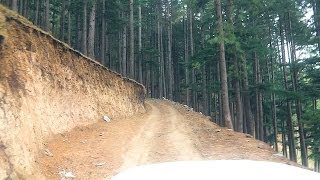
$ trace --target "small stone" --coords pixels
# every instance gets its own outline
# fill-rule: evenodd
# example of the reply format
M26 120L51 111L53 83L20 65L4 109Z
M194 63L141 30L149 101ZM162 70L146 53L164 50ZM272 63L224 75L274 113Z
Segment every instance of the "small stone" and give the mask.
M70 171L63 170L59 172L60 177L63 178L75 178L75 175Z
M216 132L221 132L221 129L217 129Z
M111 123L111 119L107 116L103 116L103 120L109 123L110 121Z
M106 162L99 162L101 163L97 163L96 166L98 167L106 165Z
M273 154L273 156L282 157L283 157L283 154L281 153L275 153L277 154Z
M51 153L49 149L45 149L44 151L45 155L50 156L48 157L53 157L53 153Z
M245 137L248 138L252 138L252 135L248 134L246 134Z

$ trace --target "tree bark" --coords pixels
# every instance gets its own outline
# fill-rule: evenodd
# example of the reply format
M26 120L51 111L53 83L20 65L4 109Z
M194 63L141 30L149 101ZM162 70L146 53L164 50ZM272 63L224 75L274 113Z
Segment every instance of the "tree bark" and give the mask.
M275 93L272 93L271 97L272 105L272 122L274 133L274 148L277 153L279 151L278 144L278 130L277 115L276 102L276 98ZM275 82L275 75L273 67L273 60L270 62L272 62L271 67L272 84L276 83Z
M191 5L188 7L189 11L189 29L190 37L189 35L190 41L190 60L194 55L194 42L193 31L194 22L193 24L194 18L193 11ZM196 84L195 71L194 67L191 66L191 83L192 87L191 89L192 101L192 105L191 105L197 112L197 91ZM193 63L191 62L190 62L191 64Z
M137 78L140 83L143 83L143 74L142 69L143 71L142 62L142 12L141 3L139 3L138 10L138 17L139 21L138 19L139 24L138 31L138 78Z
M261 75L260 62L259 58L256 52L254 53L255 67L254 69L255 73L255 80L256 90L255 94L256 98L256 105L255 118L256 122L255 125L256 138L263 141L264 139L264 131L263 112L263 108L262 103L263 99L262 98L262 94L258 88L261 83L262 83L261 79Z
M220 63L221 83L221 91L222 101L223 113L223 117L225 124L229 129L233 129L233 127L229 106L229 97L228 90L227 71L225 55L224 33L223 26L222 12L221 5L221 1L219 0L215 0L216 9L217 17L217 27L218 29L220 42L219 43L220 55L220 59L219 63Z
M171 9L171 3L167 0L167 22L168 20L167 24L168 38L168 43L167 47L168 51L168 77L169 81L168 86L168 98L171 100L173 100L173 96L174 80L173 64L172 59L172 26L171 13L170 15Z
M161 41L162 37L161 26L161 17L162 11L160 10L161 8L161 0L158 4L158 8L157 31L157 40L158 56L158 69L159 73L158 78L158 83L159 98L165 97L164 96L163 90L163 86L162 63L162 50Z
M40 25L39 20L39 8L40 4L39 1L41 0L36 0L35 5L35 20L34 20L36 25Z
M122 53L122 74L123 76L127 76L128 75L127 72L127 29L126 25L123 26L122 41L122 50L123 48ZM125 18L125 15L123 15L123 18Z
M11 9L14 11L18 12L18 2L17 4L18 0L12 0L11 3Z
M96 8L96 0L93 0L93 3L90 14L89 28L88 37L88 55L89 57L94 59L95 57L95 48L94 50L95 46L94 47L95 43L95 24Z
M71 22L72 24L71 19L71 0L69 0L68 5L68 33L67 40L69 45L71 45Z
M236 111L235 122L234 126L235 130L239 132L243 132L243 116L242 101L240 85L240 72L238 59L239 59L236 55L236 49L234 44L232 44L231 47L231 52L230 56L234 66L234 71L235 76L233 79L232 83L234 88L235 96L235 107ZM233 0L228 0L227 3L227 15L229 24L231 28L231 32L230 33L234 34L234 12L233 14L234 9L234 5Z
M188 36L188 31L187 18L184 18L183 23L184 21L184 51L185 69L185 77L186 95L186 104L189 106L191 106L191 99L190 80L189 62L189 52L188 45L189 47Z
M294 136L292 118L292 112L291 103L289 99L287 97L286 101L287 111L287 117L286 122L287 126L288 140L289 152L290 160L295 161L296 163L297 159L296 150L296 146L294 140ZM287 71L286 69L286 55L284 42L284 38L283 31L284 33L282 22L282 17L280 17L280 30L281 46L282 62L283 70L282 68L283 74L284 85L286 92L288 89Z
M308 167L308 153L306 144L305 140L304 125L302 121L302 109L301 100L298 98L296 101L296 112L298 124L299 137L300 143L301 155L302 165L306 167ZM296 65L296 49L294 39L293 41L292 29L290 13L288 13L289 19L290 42L291 42L291 59L293 64L291 69L292 73L293 81L292 80L293 90L294 92L298 92L299 83L298 78L298 73Z
M314 17L315 28L317 40L318 50L320 54L320 2L317 0L312 0L312 5Z
M49 30L50 26L49 28L50 21L49 23L50 8L50 5L49 0L45 0L45 14L44 29L45 31L49 31L50 29Z
M64 37L65 23L65 0L63 0L62 3L61 11L60 20L60 40L64 41Z
M23 11L22 15L27 18L30 18L28 16L29 8L29 6L30 8L29 3L31 1L25 0L23 2Z
M135 51L134 42L134 25L133 8L133 2L134 4L133 0L130 0L130 54L129 65L130 63L129 72L129 76L134 79L135 78L134 71L135 73L134 68L135 70L134 64L135 66L134 57L134 49Z
M87 0L83 0L83 16L82 31L82 46L81 46L82 48L81 49L83 54L87 55Z
M254 129L255 126L254 121L252 110L252 108L250 100L249 88L249 84L247 68L246 58L244 57L243 56L242 69L244 76L243 80L243 84L244 94L243 92L244 100L244 108L245 116L246 122L245 120L246 128L246 133L253 135L255 134Z
M100 55L101 63L104 65L106 65L105 56L106 58L106 9L105 5L106 7L105 1L107 0L101 0L102 2L102 12L101 17L102 15L101 30L101 46L100 44L101 51L100 49L101 53Z

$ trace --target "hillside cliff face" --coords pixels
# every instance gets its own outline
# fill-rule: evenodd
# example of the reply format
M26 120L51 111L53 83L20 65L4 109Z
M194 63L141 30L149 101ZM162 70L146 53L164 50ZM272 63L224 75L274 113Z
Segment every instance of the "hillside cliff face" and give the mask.
M34 27L27 21L2 7L0 7L0 179L8 177L14 178L27 178L38 177L42 173L36 171L34 154L43 148L44 143L52 135L68 131L75 127L91 124L103 119L104 114L111 118L127 116L144 111L145 90L143 86L135 82L107 69L98 63L71 49L48 34Z

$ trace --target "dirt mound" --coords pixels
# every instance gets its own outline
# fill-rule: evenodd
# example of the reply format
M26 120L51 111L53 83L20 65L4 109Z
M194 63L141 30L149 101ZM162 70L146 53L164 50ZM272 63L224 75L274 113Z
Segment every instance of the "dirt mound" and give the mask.
M255 140L249 135L234 132L224 128L219 127L204 116L189 109L179 104L167 101L155 100L149 100L147 103L147 113L137 115L127 118L115 119L109 123L100 123L76 129L68 133L57 135L52 141L48 142L46 147L53 154L50 157L43 152L39 154L38 162L42 172L49 179L58 179L61 177L59 173L65 171L70 172L79 179L110 179L110 177L125 169L139 165L172 161L189 160L205 160L238 159L261 160L279 162L296 166L298 165L290 161L273 151L270 146L260 141Z
M35 167L35 154L44 148L44 142L49 139L52 135L68 131L77 126L84 126L97 122L107 115L110 119L129 116L139 112L144 112L144 104L145 90L143 86L132 80L124 78L120 75L107 69L100 64L84 56L48 34L35 27L29 22L15 13L0 6L0 111L0 178L27 178L42 177Z

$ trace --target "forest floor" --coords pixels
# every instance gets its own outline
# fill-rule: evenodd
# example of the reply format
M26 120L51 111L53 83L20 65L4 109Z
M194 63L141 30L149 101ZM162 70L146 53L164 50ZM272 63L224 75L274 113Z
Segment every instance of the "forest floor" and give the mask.
M102 121L92 125L84 127L79 127L68 133L57 135L51 140L45 144L46 148L38 154L37 162L43 174L49 179L61 179L61 172L71 172L78 179L108 179L122 170L139 165L162 162L185 160L203 160L236 159L264 160L296 165L272 150L269 145L253 139L250 135L235 132L218 126L199 113L194 112L190 109L182 105L164 100L150 100L146 102L147 109L147 113L143 114L139 114L129 118L117 119L112 119L109 123Z

